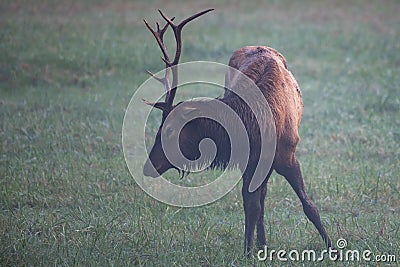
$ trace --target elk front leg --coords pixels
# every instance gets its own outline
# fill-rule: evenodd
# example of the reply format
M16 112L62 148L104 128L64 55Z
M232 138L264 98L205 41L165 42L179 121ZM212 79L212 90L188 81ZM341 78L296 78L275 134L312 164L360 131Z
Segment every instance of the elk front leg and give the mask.
M257 222L257 245L259 249L263 249L266 244L265 229L264 219L265 205L265 199L267 191L267 183L272 172L272 167L266 178L261 186L260 199L260 203L261 209L258 221Z
M304 182L302 176L299 163L293 154L292 160L290 165L280 169L277 169L278 173L284 176L294 190L301 201L303 208L303 210L307 217L314 225L318 231L325 243L329 247L333 247L330 239L326 232L324 227L321 221L319 213L317 209L307 194L305 190Z
M251 193L248 190L248 183L243 183L242 191L243 203L245 215L245 222L244 245L244 254L249 255L253 247L253 242L254 232L256 224L259 220L261 212L261 206L260 202L261 196L261 187L255 191ZM264 234L264 240L265 238L265 232Z

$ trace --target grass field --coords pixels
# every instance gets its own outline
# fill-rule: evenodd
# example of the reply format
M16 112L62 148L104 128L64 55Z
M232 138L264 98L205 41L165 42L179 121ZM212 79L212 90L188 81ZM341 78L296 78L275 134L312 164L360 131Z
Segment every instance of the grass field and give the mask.
M132 265L155 266L220 266L283 265L277 260L259 263L256 258L242 258L244 218L239 184L232 192L216 203L198 208L182 208L170 207L151 198L139 188L129 173L124 160L121 142L121 131L124 112L135 89L148 78L145 70L157 71L162 68L158 47L141 20L159 21L157 9L161 8L178 20L202 9L211 7L217 9L185 28L182 61L205 60L227 63L232 51L245 45L267 45L278 49L286 58L302 89L305 107L300 133L302 140L297 149L308 193L318 207L323 221L334 242L339 238L346 238L349 250L370 250L376 255L395 255L398 262L380 263L323 261L325 266L400 265L400 15L400 4L397 0L371 1L218 1L214 3L175 1L164 3L160 1L15 1L7 0L0 3L0 237L0 266L125 266ZM297 197L283 178L274 174L270 180L266 202L266 227L268 247L277 250L305 249L324 250L324 245L314 227L306 218ZM288 261L287 265L309 266L317 263Z

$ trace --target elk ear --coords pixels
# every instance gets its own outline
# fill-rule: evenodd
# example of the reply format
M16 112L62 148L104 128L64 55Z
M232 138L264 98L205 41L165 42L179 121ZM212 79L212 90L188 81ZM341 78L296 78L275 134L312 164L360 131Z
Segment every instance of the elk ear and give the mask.
M197 118L200 114L200 109L197 108L189 105L184 105L186 106L182 107L181 113L181 117L186 120L192 117L197 114Z
M155 108L159 109L163 111L166 109L167 103L163 102L150 102L144 99L141 100L146 104L154 107Z

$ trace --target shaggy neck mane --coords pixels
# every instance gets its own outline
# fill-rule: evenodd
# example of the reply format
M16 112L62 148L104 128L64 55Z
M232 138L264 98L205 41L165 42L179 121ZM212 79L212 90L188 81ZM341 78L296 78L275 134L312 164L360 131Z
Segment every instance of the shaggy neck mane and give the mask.
M201 139L208 138L212 139L217 148L217 154L210 166L212 168L225 168L230 160L231 152L231 143L228 134L222 125L219 123L210 119L202 118L196 119L196 129L198 129ZM251 162L251 158L258 158L260 149L255 144L259 143L260 135L259 128L252 129L252 126L256 123L249 123L256 120L249 107L237 96L229 95L231 96L217 99L227 105L237 113L244 124L249 137ZM230 116L228 113L222 115Z

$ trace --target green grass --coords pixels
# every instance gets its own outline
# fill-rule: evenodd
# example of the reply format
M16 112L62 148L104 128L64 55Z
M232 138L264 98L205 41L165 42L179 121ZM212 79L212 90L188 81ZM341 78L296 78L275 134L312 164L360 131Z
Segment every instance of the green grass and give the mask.
M376 254L393 254L400 260L400 76L400 4L396 1L268 1L235 2L219 1L213 4L177 2L164 4L159 1L108 2L91 0L77 3L58 1L4 1L0 3L0 209L0 266L72 266L116 265L173 266L221 266L282 265L278 260L259 264L256 259L242 257L244 216L239 185L230 193L216 203L198 208L182 209L159 203L144 193L129 174L122 152L121 131L124 112L135 89L147 79L145 70L157 71L161 69L160 53L151 35L144 27L141 19L158 20L157 8L180 19L204 8L213 7L217 10L185 28L182 61L205 60L227 63L232 51L245 45L259 44L274 47L284 54L302 89L305 107L300 132L302 139L297 149L308 193L319 208L324 223L333 240L344 237L350 249L369 250ZM283 178L274 174L270 181L266 203L267 241L271 249L314 249L319 251L325 248L312 223L307 221L296 196ZM339 266L344 264L326 261L324 265ZM287 264L302 266L304 262L288 262ZM366 262L354 262L348 264L359 266Z

